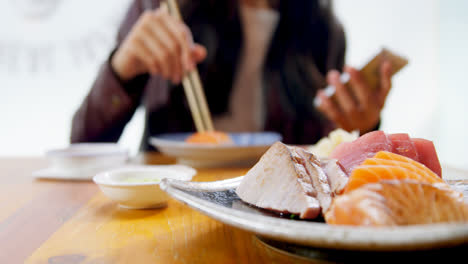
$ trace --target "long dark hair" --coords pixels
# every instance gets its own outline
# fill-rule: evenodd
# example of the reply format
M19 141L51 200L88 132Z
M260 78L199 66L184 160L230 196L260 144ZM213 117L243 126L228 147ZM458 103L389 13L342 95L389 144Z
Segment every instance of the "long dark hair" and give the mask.
M209 54L206 61L200 65L200 70L207 79L203 80L212 112L216 114L225 112L236 67L242 40L242 30L239 19L238 0L179 0L184 19L191 29L196 41L206 45ZM330 67L327 63L327 54L329 54L330 28L334 22L331 0L286 0L280 1L276 0L275 4L280 14L280 19L275 33L271 43L270 51L267 57L266 68L280 71L285 64L286 60L292 56L306 56L312 58L316 67L321 74L325 75Z

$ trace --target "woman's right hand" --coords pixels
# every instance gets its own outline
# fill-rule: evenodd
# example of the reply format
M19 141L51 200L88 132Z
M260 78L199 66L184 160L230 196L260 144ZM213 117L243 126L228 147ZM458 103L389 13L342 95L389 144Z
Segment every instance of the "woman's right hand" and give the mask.
M191 32L185 24L180 20L169 15L166 7L164 6L155 10L145 11L139 18L129 33L115 53L111 60L111 65L113 69L123 81L129 80L140 74L147 73L154 75L159 75L175 83L180 83L185 72L192 70L196 64L203 60L206 56L206 50L203 46L193 43Z

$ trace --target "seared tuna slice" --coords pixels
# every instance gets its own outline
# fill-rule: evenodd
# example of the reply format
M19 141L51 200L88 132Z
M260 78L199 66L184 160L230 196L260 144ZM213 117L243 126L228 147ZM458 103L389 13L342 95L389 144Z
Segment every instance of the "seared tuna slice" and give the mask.
M332 192L334 196L341 194L342 194L348 182L348 177L346 174L335 159L321 159L320 161L320 165L325 172L328 178L328 181Z
M330 186L328 178L324 171L320 166L320 161L312 153L308 152L303 149L297 149L297 152L303 157L305 161L305 166L306 170L312 181L312 184L317 194L316 196L322 209L322 213L326 212L330 206L332 201L332 193L330 189Z
M249 203L261 208L272 210L279 212L297 214L303 219L312 219L320 215L321 209L318 201L315 197L317 193L305 166L306 162L297 152L280 142L277 142L263 155L258 163L249 170L236 190L237 195L245 202Z

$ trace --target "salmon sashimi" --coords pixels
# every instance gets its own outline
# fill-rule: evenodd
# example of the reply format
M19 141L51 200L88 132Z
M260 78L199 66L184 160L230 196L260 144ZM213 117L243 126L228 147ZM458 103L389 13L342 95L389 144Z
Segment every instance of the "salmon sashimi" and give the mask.
M367 159L359 166L354 169L349 179L348 184L345 190L345 193L356 189L365 184L378 182L382 180L395 180L409 179L429 183L445 183L443 180L430 170L423 165L413 160L394 153L384 152L378 152L373 158ZM379 157L384 157L385 159L377 158Z
M185 140L187 143L204 144L233 144L233 142L229 135L226 133L218 131L209 131L205 132L199 132L195 133L190 136Z
M448 185L432 184L411 180L383 180L377 183L367 184L353 191L335 198L330 208L325 215L326 222L330 224L341 225L368 226L388 226L422 224L426 224L448 222L468 222L468 203L464 202L462 194L452 189Z
M370 158L365 160L361 165L383 165L394 166L404 168L416 173L420 174L422 178L436 178L440 179L440 177L428 168L417 162L411 161L412 162L401 161L389 159L384 159L378 158L374 157L376 158ZM390 154L395 155L395 154L390 153Z
M375 158L402 162L409 163L425 171L430 174L436 175L440 178L440 174L437 174L432 170L424 165L423 163L419 162L407 157L386 151L380 151L373 157Z
M364 165L356 167L349 179L348 184L345 190L345 193L349 192L360 187L365 184L378 182L382 180L395 180L410 179L423 182L430 183L444 182L438 177L425 177L425 176L405 168L401 167L385 165Z
M420 180L426 182L432 183L433 182L441 182L440 178L435 174L431 171L429 169L429 172L422 169L409 163L404 163L406 162L388 160L373 158L369 158L361 165L381 166L379 165L386 166L391 166L401 168L408 170L417 175L419 181Z

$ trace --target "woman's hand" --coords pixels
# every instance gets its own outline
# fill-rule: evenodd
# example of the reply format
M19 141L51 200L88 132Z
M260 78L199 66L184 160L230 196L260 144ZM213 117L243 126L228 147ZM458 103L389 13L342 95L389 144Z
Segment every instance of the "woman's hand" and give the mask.
M331 71L327 74L327 80L329 84L335 88L334 96L327 96L325 91L322 90L317 93L317 108L338 126L348 131L359 130L361 134L368 132L377 126L380 119L380 113L384 105L387 96L391 88L391 66L388 61L384 61L381 65L380 70L380 85L374 90L364 81L359 71L350 67L346 67L345 70L349 75L349 89L341 82L339 72L335 70Z
M206 50L203 46L193 43L191 32L183 22L169 15L167 11L167 7L164 6L155 10L145 11L139 18L112 58L111 65L114 70L122 80L129 80L140 74L147 73L154 75L158 74L174 83L179 83L182 79L184 73L193 69L197 63L203 60L206 56Z

